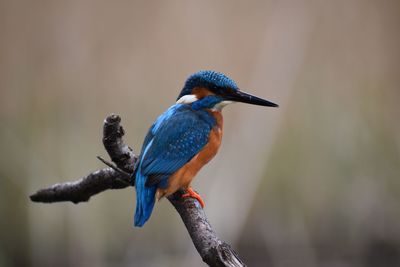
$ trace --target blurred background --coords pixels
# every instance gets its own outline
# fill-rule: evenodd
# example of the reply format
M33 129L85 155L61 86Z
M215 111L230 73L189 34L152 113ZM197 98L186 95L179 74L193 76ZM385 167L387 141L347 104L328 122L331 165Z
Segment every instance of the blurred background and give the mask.
M108 191L94 197L87 203L38 204L30 202L28 196L40 188L61 182L77 179L103 166L94 156L106 154L101 142L103 119L110 113L120 113L126 133L125 141L138 152L148 128L157 116L174 103L188 75L202 69L218 70L232 77L242 89L280 104L280 108L276 109L237 104L225 108L225 134L220 153L195 179L194 187L205 198L207 215L221 238L231 244L249 266L329 266L400 266L400 57L400 2L396 0L280 1L39 1L1 0L0 5L0 246L0 266L204 266L178 215L166 200L158 203L150 221L141 230L132 226L135 197L134 189Z

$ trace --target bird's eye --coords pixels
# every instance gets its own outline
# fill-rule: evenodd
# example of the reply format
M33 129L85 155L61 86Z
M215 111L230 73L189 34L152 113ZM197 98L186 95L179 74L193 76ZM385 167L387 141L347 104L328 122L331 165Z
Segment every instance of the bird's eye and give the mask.
M225 95L226 89L219 87L218 87L216 91L218 95L222 95L221 96Z

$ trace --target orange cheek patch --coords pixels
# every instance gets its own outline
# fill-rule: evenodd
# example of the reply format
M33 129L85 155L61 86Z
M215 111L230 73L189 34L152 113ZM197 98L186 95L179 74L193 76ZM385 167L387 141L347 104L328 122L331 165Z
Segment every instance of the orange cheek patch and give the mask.
M206 88L202 87L197 87L192 90L192 94L197 95L195 96L199 99L201 99L209 95L213 95L215 94L211 92L211 91Z

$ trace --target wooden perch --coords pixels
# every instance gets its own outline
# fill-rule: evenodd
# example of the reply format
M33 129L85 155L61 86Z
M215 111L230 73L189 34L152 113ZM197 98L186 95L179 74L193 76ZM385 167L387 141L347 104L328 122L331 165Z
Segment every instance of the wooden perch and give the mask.
M132 186L134 183L128 174L133 173L137 157L131 148L124 144L123 140L124 130L120 124L121 120L119 116L112 114L106 118L104 122L103 135L103 144L111 159L117 165L106 168L93 172L77 181L58 184L52 186L38 191L29 197L35 202L51 203L65 201L70 201L76 204L80 202L88 201L90 197L103 191L110 189L120 189ZM182 198L183 191L179 191L167 198L171 203L180 215L189 233L194 245L204 262L211 266L228 266L237 267L245 265L230 245L219 239L206 217L204 211L196 200L189 198Z

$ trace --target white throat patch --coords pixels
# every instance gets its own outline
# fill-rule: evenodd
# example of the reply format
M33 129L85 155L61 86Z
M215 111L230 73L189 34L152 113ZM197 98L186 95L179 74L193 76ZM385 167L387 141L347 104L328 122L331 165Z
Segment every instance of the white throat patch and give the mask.
M223 107L227 106L229 104L234 103L234 101L223 101L215 105L212 109L212 110L221 111Z
M179 99L178 100L176 103L179 104L189 104L194 102L198 100L199 99L195 96L197 95L185 95L183 96Z

